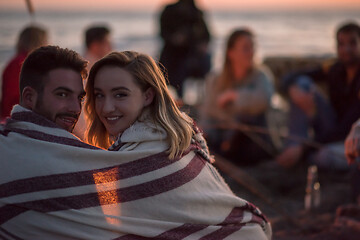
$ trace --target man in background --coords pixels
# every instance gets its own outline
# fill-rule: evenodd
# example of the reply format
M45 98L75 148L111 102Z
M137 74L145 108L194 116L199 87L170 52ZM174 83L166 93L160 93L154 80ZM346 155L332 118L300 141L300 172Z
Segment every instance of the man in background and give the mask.
M167 5L162 12L160 18L160 35L163 41L164 45L161 52L160 61L165 67L169 82L177 90L177 94L181 97L183 93L183 86L184 82L188 77L199 78L204 78L211 68L211 57L209 51L210 34L203 15L203 11L196 6L195 0L178 0L176 3Z
M111 36L111 32L109 28L104 25L94 25L87 28L85 32L85 42L86 50L84 56L85 59L89 61L88 66L88 72L94 63L109 53L112 49ZM86 129L86 121L84 113L82 112L76 125L73 133L78 137L84 141L84 136ZM85 87L86 82L84 82Z
M85 59L89 61L88 70L90 70L93 64L98 60L103 57L107 54L112 50L111 36L111 32L109 28L107 26L103 25L95 25L88 27L85 32L85 42L86 50L84 56Z
M338 170L347 170L348 168L344 153L344 141L353 124L360 116L360 28L358 24L349 22L339 27L336 33L337 49L338 58L333 64L310 71L293 74L287 77L284 82L284 86L290 98L289 134L306 140L311 139L324 145L319 149L310 149L299 142L288 141L285 149L277 158L278 163L285 167L290 167L295 165L300 159L305 154L310 163L315 164L320 168ZM324 96L314 82L322 83L327 90L328 99ZM313 136L309 136L309 130L313 130Z
M39 26L31 25L24 28L19 35L18 40L16 46L16 54L10 61L5 68L2 75L2 94L0 112L0 121L10 116L10 113L13 106L19 103L20 94L19 91L19 77L22 64L29 53L33 50L48 43L48 35L46 30Z

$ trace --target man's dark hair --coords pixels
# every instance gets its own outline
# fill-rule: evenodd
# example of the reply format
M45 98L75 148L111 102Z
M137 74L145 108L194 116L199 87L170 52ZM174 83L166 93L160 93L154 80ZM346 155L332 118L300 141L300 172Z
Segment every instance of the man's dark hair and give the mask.
M88 49L92 43L95 42L99 42L103 41L106 36L110 34L110 31L108 27L104 26L92 26L87 29L85 33L85 44Z
M33 25L29 25L22 30L18 38L17 44L16 47L18 53L21 52L29 52L37 48L46 44L48 36L47 35L47 30L40 26Z
M359 38L360 36L360 26L354 22L349 22L344 24L339 27L336 33L336 37L338 37L339 34L345 32L347 33L354 32L358 35Z
M29 86L36 90L40 95L44 88L44 83L45 79L50 71L55 69L62 68L69 69L73 70L77 72L85 79L87 75L87 61L82 58L78 53L72 50L61 48L57 46L45 46L37 49L28 55L23 64L20 75L20 97L25 86Z

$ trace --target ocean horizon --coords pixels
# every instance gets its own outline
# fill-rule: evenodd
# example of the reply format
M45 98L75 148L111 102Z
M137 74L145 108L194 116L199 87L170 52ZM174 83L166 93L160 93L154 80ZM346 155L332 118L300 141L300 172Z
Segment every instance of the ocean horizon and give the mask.
M241 27L249 27L256 34L257 50L256 56L258 63L268 56L335 56L335 31L340 24L350 20L360 23L360 16L358 8L353 10L311 11L213 11L205 11L205 17L212 35L211 46L213 70L218 70L222 66L226 37L235 29ZM48 30L51 44L72 49L82 54L84 53L84 41L83 34L86 27L92 24L101 23L107 24L112 32L113 46L115 51L133 50L145 53L157 59L161 50L162 42L159 36L159 16L161 9L157 11L96 11L37 11L32 18L26 10L21 11L17 10L7 11L0 9L0 72L15 52L15 45L19 33L24 26L33 23L42 25Z

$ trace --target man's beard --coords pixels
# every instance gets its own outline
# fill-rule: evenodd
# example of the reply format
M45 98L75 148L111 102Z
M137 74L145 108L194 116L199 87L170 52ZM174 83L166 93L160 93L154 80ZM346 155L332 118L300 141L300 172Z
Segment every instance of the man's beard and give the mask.
M67 112L63 112L57 113L54 115L48 111L43 107L43 103L41 95L39 99L38 97L38 100L35 105L35 109L33 109L33 111L53 122L56 124L56 119L60 119L68 117L76 119L76 120L72 126L71 128L65 128L59 125L58 126L72 133L75 126L79 117L79 114L75 114Z

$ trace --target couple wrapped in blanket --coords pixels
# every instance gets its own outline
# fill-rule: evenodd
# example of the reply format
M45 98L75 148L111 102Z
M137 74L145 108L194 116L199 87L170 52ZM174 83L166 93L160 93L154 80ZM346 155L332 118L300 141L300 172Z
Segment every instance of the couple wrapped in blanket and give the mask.
M128 51L111 53L94 64L87 79L85 109L88 124L85 143L71 133L81 111L81 102L85 94L80 73L85 69L86 62L79 58L76 52L54 46L46 46L33 51L24 62L20 77L21 105L15 105L9 118L0 128L0 239L142 239L192 239L271 239L271 227L264 215L252 204L234 195L212 164L206 142L190 117L180 111L168 91L165 79L155 61L146 55Z
M122 134L121 143L117 142L113 145L119 151L106 151L84 143L67 131L34 112L17 105L13 109L11 118L1 127L0 142L1 163L0 174L0 235L2 239L270 239L272 229L263 214L252 204L234 195L216 170L211 164L206 150L201 147L202 142L201 133L197 132L188 150L179 157L170 160L164 152L168 147L164 143L165 133L149 123L137 122Z

